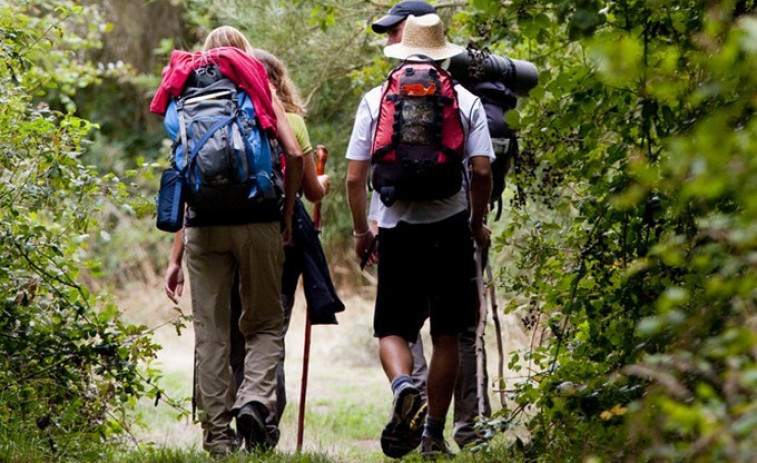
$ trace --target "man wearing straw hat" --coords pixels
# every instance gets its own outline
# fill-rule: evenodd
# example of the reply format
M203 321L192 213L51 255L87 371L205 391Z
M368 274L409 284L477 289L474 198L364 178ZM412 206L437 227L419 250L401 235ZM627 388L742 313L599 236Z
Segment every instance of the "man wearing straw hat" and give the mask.
M459 366L454 393L453 420L453 439L461 449L468 445L474 445L484 439L485 435L476 425L478 419L491 416L491 407L487 390L485 385L489 382L486 366L486 349L482 340L478 338L479 324L485 323L485 316L479 315L477 323L460 333L458 342L459 348ZM373 22L371 28L376 33L386 35L386 46L401 42L405 20L411 15L420 16L436 13L435 7L424 0L404 0L392 6L386 15ZM414 366L412 375L415 385L424 395L427 376L427 365L421 335L417 341L411 344ZM474 92L473 87L466 85L465 79L462 79L450 72L465 88ZM487 113L490 137L494 137L492 130L493 119ZM489 103L499 107L499 102L493 103L490 98ZM447 60L443 67L449 69Z
M468 179L450 196L438 199L412 201L399 199L389 205L381 201L378 194L372 195L371 218L378 223L380 241L377 249L373 249L374 237L368 222L366 186L382 100L382 86L374 88L364 96L359 106L346 156L348 160L347 191L353 222L354 248L358 257L373 262L378 261L378 285L374 319L374 335L379 338L379 356L394 393L391 417L381 436L382 449L387 456L398 458L420 446L423 456L444 456L452 454L443 437L445 418L451 402L458 365L458 338L461 331L474 323L478 308L473 247L473 239L481 246L488 245L490 232L483 223L491 188L491 162L494 157L485 114L480 100L459 85L454 85L463 133L464 163L470 166ZM441 20L435 13L418 17L410 15L405 22L402 41L384 48L387 57L410 61L422 56L438 62L460 53L463 48L446 42ZM411 375L413 364L409 343L414 342L426 318L430 318L433 349L427 380L428 405L424 403L420 392L412 383Z

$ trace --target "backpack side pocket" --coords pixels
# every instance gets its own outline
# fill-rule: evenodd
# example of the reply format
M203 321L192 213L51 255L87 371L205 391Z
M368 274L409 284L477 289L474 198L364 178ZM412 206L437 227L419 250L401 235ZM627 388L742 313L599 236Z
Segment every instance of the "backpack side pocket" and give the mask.
M170 232L175 232L180 230L184 224L185 196L183 176L180 171L173 167L167 169L162 172L159 191L156 199L157 217L157 221L156 225L159 230Z

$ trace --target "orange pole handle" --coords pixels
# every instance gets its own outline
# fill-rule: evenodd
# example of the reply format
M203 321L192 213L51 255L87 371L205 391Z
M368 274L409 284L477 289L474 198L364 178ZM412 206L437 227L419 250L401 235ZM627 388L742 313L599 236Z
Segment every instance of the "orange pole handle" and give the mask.
M327 160L328 155L328 151L324 146L319 144L315 149L315 157L316 171L317 175L323 175L325 172L325 164ZM313 212L313 222L316 228L320 230L321 214L321 203L319 202L315 204Z

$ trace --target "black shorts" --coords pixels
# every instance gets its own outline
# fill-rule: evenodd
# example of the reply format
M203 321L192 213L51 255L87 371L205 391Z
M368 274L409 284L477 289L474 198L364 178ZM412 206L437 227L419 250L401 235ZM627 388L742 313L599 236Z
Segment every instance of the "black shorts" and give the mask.
M374 319L374 336L379 337L398 335L409 341L414 342L426 318L430 317L430 330L432 335L443 334L457 334L473 327L478 311L478 297L473 242L468 223L466 211L442 221L429 224L410 224L401 222L394 228L383 228L379 229L378 254L378 285Z

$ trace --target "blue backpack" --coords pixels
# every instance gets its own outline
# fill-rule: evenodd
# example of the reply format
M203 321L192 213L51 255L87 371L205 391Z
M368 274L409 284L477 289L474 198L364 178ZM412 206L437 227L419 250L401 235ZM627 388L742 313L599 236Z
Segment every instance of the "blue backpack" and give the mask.
M216 66L212 65L195 70L194 81L190 83L181 96L170 103L163 122L173 143L172 162L184 186L183 195L188 205L198 211L229 212L248 209L250 205L268 199L276 199L281 194L275 183L273 155L268 138L255 120L255 109L249 96L230 80L222 76Z

